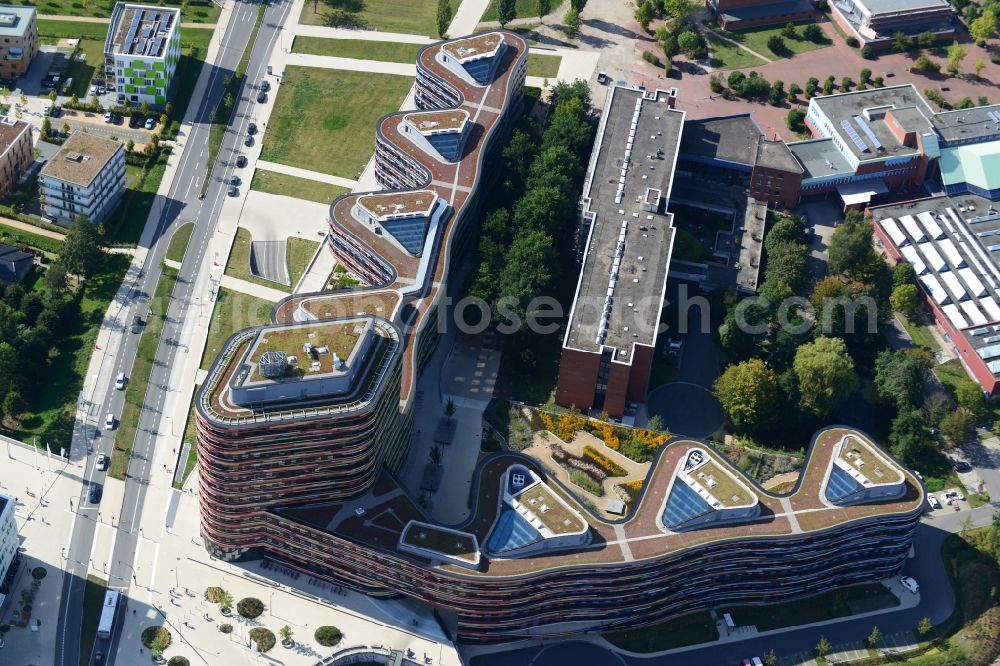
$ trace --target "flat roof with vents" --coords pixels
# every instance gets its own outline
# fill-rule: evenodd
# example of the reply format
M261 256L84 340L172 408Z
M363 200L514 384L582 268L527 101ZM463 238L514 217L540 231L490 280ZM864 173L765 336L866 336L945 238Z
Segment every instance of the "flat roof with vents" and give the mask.
M453 109L449 110L433 111L407 114L402 119L422 134L427 135L449 132L454 132L462 130L469 119L469 113L463 109Z
M43 177L57 179L83 187L88 187L119 150L123 150L122 144L114 140L102 138L78 131L72 133L55 156L47 162L41 171Z
M484 34L446 42L440 48L461 63L477 58L491 56L497 52L504 40L502 35L497 31Z
M108 41L105 46L106 55L111 54L153 58L162 58L166 53L167 48L180 16L180 11L175 8L118 3L115 7L109 29Z
M595 352L605 347L615 349L614 361L631 364L633 344L654 345L673 242L672 214L664 213L669 197L684 119L684 112L669 108L665 91L651 93L615 86L609 96L584 188L585 215L593 217L583 265L564 343L565 347ZM660 191L655 203L650 202L649 189Z
M19 38L23 37L29 30L31 26L35 21L36 13L35 7L29 6L24 7L9 5L2 5L0 8L0 37L11 38L9 37Z

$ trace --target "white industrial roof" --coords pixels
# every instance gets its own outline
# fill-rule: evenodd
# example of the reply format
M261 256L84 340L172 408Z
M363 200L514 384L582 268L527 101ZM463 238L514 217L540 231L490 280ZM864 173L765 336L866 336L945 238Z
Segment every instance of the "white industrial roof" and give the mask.
M908 237L900 230L899 226L893 218L887 218L880 221L879 223L889 236L892 241L897 247L902 248L908 245L909 243Z
M948 271L938 275L940 279L948 289L954 302L964 301L969 299L964 286L959 279L957 273Z
M927 290L934 301L939 305L941 305L949 301L949 297L936 276L932 274L920 276L919 280Z
M970 295L979 298L985 297L988 293L986 288L973 270L967 267L961 268L958 272L963 281L964 281Z
M933 213L929 211L925 211L918 214L917 218L931 239L940 240L946 236L940 226L935 219Z
M933 243L926 242L919 245L919 248L923 255L929 268L936 272L941 272L949 270L947 262L942 257Z
M910 237L914 239L916 243L921 243L927 240L925 234L916 221L911 215L904 215L899 220Z
M966 266L966 262L957 248L954 242L946 238L937 242L937 246L952 267L957 268L961 268Z
M959 304L972 326L981 326L987 324L989 320L981 311L974 301L968 300Z
M922 275L926 273L928 269L920 257L915 247L911 245L908 245L899 249L904 258L914 267L915 271L918 275Z
M949 321L957 329L963 329L968 327L968 323L965 319L957 305L953 304L942 305L942 310Z

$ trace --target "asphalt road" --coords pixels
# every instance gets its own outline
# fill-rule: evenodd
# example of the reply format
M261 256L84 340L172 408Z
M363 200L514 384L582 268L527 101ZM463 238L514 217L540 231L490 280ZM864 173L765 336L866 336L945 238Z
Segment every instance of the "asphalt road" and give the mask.
M577 666L581 663L636 666L734 666L745 658L761 655L772 649L780 656L812 651L822 634L833 644L862 640L869 635L873 626L878 626L883 635L915 629L922 618L929 617L935 625L945 620L954 608L954 596L940 557L941 546L947 534L960 531L962 521L970 515L976 526L989 524L996 507L987 505L974 510L941 514L925 518L919 527L914 544L914 557L906 562L904 573L915 578L920 584L920 602L916 607L865 618L849 618L819 627L791 628L781 633L755 637L649 658L637 658L616 654L595 645L578 641L558 642L475 657L471 661L471 666Z
M227 187L223 184L235 170L235 159L256 103L250 88L263 78L267 58L290 9L290 0L275 0L269 7L252 48L245 85L210 176L211 180L204 200L198 198L207 169L209 126L207 122L222 96L225 80L237 67L256 20L258 4L238 1L215 61L204 65L212 68L205 96L195 102L197 111L191 131L183 138L186 144L167 197L158 197L152 209L158 220L156 234L141 273L126 276L133 286L121 309L115 325L128 327L135 312L147 317L171 231L185 222L196 222L166 314L166 318L139 421L125 487L108 582L110 587L127 588L134 582L133 562L140 536L139 529L156 435L159 428L170 370L179 349L177 341L191 300L194 278L205 259L207 240L214 234ZM77 666L80 648L83 593L99 507L88 504L86 487L91 480L103 484L106 472L96 470L94 462L99 451L110 455L115 435L102 430L105 413L121 414L125 393L114 389L113 378L118 371L130 375L140 336L128 333L115 356L104 358L94 394L87 397L88 417L74 428L73 452L86 451L85 474L74 509L79 508L66 558L69 575L64 578L59 625L56 636L56 666ZM94 648L114 656L116 646L98 639Z

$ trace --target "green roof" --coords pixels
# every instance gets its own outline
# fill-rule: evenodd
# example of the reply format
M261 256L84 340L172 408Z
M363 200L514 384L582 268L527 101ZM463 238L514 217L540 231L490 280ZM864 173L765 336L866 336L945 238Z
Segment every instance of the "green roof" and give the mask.
M984 190L992 190L1000 188L1000 140L942 149L940 164L942 179L945 185L965 183L976 186Z

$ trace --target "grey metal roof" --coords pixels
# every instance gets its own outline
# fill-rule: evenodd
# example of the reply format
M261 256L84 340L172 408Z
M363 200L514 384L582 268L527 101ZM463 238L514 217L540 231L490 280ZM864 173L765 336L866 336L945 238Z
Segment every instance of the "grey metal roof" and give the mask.
M870 15L877 16L883 14L905 13L937 9L948 8L949 4L944 0L853 0L859 5L865 8Z
M851 166L833 143L832 139L825 138L789 143L788 148L804 169L804 178L806 179L837 175L851 176L855 173Z
M913 85L903 85L817 97L810 101L825 114L844 146L861 161L917 154L917 149L900 143L889 129L884 120L884 112L895 109L913 108L919 111L918 115L909 110L906 115L910 123L914 123L913 131L929 133L932 129L931 120L933 112ZM855 116L867 117L866 122L884 149L878 150L867 141L870 150L862 151L856 146L840 123L845 120L860 133ZM918 125L919 115L925 117L922 126Z
M1000 125L991 118L989 114L1000 114L1000 104L980 107L943 112L935 115L933 119L933 126L946 142L958 142L975 139L977 140L992 137L1000 137Z
M688 120L684 124L680 147L681 156L692 155L733 162L750 166L755 162L758 140L763 132L750 113L731 116Z

